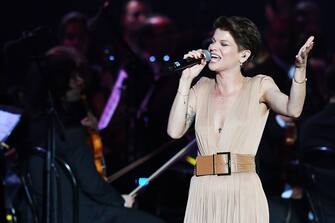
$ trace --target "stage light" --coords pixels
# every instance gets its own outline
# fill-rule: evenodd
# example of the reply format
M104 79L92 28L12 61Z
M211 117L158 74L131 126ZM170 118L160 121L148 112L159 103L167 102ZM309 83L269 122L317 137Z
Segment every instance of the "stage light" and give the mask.
M292 80L293 79L295 72L295 65L291 65L288 71L289 78L290 76Z
M314 221L315 219L313 212L309 211L308 214L308 218L310 221Z
M6 217L7 222L12 222L13 220L13 216L11 214L7 214Z
M164 55L163 60L167 62L168 61L170 60L170 56L168 55Z
M287 123L286 122L281 115L277 115L276 114L275 119L278 125L282 128L286 128L287 127Z
M138 185L143 186L145 186L149 184L149 182L148 178L139 178L136 180Z
M108 56L109 61L114 61L115 59L114 55L109 55L109 58Z
M150 56L149 59L150 62L155 62L156 61L156 57L154 56Z
M290 185L286 184L284 188L284 190L281 195L282 198L285 199L290 199L292 197L293 193L293 189Z
M196 159L190 156L187 156L186 159L187 162L192 165L195 166L196 163Z

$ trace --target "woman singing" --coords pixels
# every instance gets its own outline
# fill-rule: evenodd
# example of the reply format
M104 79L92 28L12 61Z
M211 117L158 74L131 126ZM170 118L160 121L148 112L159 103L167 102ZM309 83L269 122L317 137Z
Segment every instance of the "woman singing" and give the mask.
M199 64L184 70L180 79L178 91L171 109L168 124L168 134L173 138L179 138L183 136L194 120L197 143L199 148L195 173L191 180L189 195L185 216L184 223L269 223L268 205L258 176L255 171L255 157L270 109L279 114L296 118L301 114L303 107L306 91L306 68L307 56L313 46L313 37L309 38L296 55L295 70L289 97L281 92L271 77L264 75L258 75L251 78L242 75L241 67L255 55L260 42L260 34L254 23L247 18L239 17L219 17L214 24L215 31L209 49L211 56L208 66L210 70L215 72L213 79L202 77L191 89L191 82L200 72L206 64L204 60ZM202 58L202 50L194 50L184 55L184 58Z

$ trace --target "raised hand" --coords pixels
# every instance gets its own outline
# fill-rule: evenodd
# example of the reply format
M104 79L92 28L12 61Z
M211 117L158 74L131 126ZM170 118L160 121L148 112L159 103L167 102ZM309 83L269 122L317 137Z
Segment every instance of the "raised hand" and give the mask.
M297 68L301 68L306 67L307 63L307 58L309 53L313 47L314 45L314 36L310 36L303 46L300 49L297 55L296 56L295 65Z
M182 77L184 78L188 78L192 79L199 75L199 74L203 68L204 68L206 64L205 59L202 59L200 64L197 64L189 68L185 69L184 70L182 73ZM199 59L203 57L203 51L200 49L198 50L189 51L187 54L185 54L183 58L185 59L188 58L192 58Z

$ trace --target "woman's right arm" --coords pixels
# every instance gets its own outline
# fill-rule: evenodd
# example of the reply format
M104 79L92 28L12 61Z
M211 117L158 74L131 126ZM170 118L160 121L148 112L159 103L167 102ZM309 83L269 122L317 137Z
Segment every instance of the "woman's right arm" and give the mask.
M175 139L181 138L185 133L193 122L195 115L195 98L194 91L190 89L191 84L193 80L185 79L181 78L179 82L179 87L172 106L170 112L167 131L169 136Z
M192 81L195 77L199 75L199 74L206 64L204 60L200 63L190 68L185 69L183 72L179 82L179 87L172 106L169 117L168 124L167 132L169 136L175 139L181 138L185 133L191 125L194 119L195 115L195 111L196 101L194 89L190 89ZM202 50L198 50L196 51L192 51L185 55L184 54L184 59L190 57L196 58L197 59L202 57Z

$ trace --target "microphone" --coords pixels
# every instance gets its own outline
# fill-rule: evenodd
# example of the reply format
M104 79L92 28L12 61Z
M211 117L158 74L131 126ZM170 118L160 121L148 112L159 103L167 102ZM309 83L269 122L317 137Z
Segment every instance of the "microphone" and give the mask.
M172 72L183 70L187 68L191 67L197 64L200 64L202 59L205 59L206 63L207 62L211 60L211 53L207 50L203 50L203 52L202 57L198 59L192 58L188 58L173 62L172 64L168 66L168 70Z

